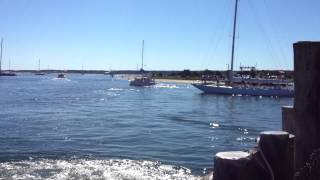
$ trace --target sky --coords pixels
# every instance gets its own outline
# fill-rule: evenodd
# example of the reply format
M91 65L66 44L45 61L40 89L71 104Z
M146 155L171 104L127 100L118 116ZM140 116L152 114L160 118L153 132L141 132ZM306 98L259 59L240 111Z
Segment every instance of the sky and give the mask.
M38 69L38 60L41 59L41 69L79 69L83 68L89 70L134 70L141 67L141 52L142 40L145 40L144 69L149 70L181 70L185 69L196 70L210 69L215 70L226 70L230 61L233 17L234 13L235 0L0 0L0 36L4 38L3 63L3 69L11 68L16 70L29 69ZM293 53L292 44L298 41L319 41L320 33L320 0L240 0L236 38L235 69L238 69L240 65L255 66L259 69L293 69Z

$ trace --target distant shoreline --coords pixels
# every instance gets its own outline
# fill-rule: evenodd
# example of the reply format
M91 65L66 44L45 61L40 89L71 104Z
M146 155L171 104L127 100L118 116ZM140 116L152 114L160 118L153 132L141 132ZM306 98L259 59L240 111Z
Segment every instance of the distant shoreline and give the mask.
M186 69L182 71L144 71L144 73L149 75L155 79L159 82L167 82L188 83L192 83L200 80L204 77L219 77L220 79L224 79L228 77L228 71L209 70L197 71L193 71ZM68 73L91 74L101 74L113 76L128 76L124 78L129 80L135 78L133 77L142 73L140 71L128 70L121 70L117 71L115 70L111 71L97 70L42 70L38 71L34 70L13 70L9 72L20 73L40 73L38 72L45 73ZM232 73L236 76L246 76L262 78L277 78L293 80L294 76L293 71L285 70L255 70L253 71L235 71ZM7 70L2 70L5 71Z

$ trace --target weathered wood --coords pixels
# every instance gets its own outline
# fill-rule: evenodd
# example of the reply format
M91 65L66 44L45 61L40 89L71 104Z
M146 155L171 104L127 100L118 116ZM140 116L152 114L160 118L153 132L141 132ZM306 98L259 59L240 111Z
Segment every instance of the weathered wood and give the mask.
M287 158L290 171L292 171L293 175L296 171L296 166L295 161L296 157L295 152L296 147L295 140L295 136L292 134L290 134L289 137L289 143L287 149Z
M296 173L295 174L294 180L319 180L320 178L320 149L317 149L311 154L310 159L305 165L303 168L302 168Z
M216 180L242 180L241 178L241 174L249 161L249 158L250 154L246 152L240 151L230 151L228 152L220 152L215 155L214 162L214 172L213 179Z
M295 113L294 117L295 121L295 130L294 134L296 137L296 162L297 168L301 168L307 160L312 151L320 147L320 77L320 42L298 42L294 44L294 72L295 94L294 109Z
M293 132L294 134L294 111L293 106L283 106L282 109L282 130L292 134Z
M261 153L258 148L254 148L249 151L250 155L250 160L245 169L242 173L242 178L246 180L270 180L271 175L270 174L261 154Z
M213 180L270 180L270 175L261 156L260 152L256 149L249 151L249 153L240 151L232 152L224 152L218 153L215 157L214 163L214 167Z
M265 131L260 134L259 149L262 153L272 170L274 178L274 180L292 180L294 172L293 173L293 168L291 162L294 157L292 148L291 147L292 144L290 142L289 133L282 131Z

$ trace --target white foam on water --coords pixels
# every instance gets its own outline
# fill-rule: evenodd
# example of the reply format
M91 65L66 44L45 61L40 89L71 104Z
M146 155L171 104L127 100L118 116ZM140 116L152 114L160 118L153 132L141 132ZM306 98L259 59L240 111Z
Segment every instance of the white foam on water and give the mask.
M247 135L249 134L249 131L245 128L238 128L239 131L244 134Z
M161 83L157 84L153 87L158 88L162 88L175 89L180 88L178 86L173 84L168 84Z
M44 159L40 160L36 160L13 162L8 162L0 163L0 179L26 179L30 180L37 179L59 180L76 179L90 179L94 180L98 179L117 180L151 180L155 179L160 180L196 180L202 178L192 175L189 169L182 167L178 167L167 165L162 165L161 163L148 161L122 160L117 160L113 159L109 160L88 160L84 159L70 160L53 160Z
M56 81L62 81L60 82L67 81L71 81L71 79L65 78L59 78L55 77L55 78L50 79Z
M256 141L256 137L249 137L241 136L235 139L238 141L243 142L252 142Z
M111 92L107 92L106 95L109 96L113 96L113 97L121 95L119 93Z
M115 96L119 96L121 91L124 89L111 88L107 90L94 90L93 93L100 95ZM106 99L104 98L99 98L98 101L103 101Z
M217 123L210 123L210 127L214 129L215 128L217 128L221 126Z
M109 88L108 91L123 91L125 89L119 88Z
M141 91L139 89L135 89L131 88L130 90L129 88L129 91L133 91L137 92Z

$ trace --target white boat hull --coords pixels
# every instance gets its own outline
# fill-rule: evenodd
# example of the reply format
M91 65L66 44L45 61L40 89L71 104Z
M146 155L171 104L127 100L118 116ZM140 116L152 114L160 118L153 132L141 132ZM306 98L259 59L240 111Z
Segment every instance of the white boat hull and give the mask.
M130 86L150 86L155 85L155 83L154 79L151 78L147 76L136 76L134 80L130 81Z
M282 89L273 87L267 88L251 88L253 87L247 88L241 87L221 86L212 85L198 84L191 84L195 87L208 94L216 94L235 95L240 95L259 96L264 96L283 97L294 97L294 90L292 89Z
M146 86L150 86L155 85L155 82L143 82L131 81L130 84L130 86L142 86L140 87Z

